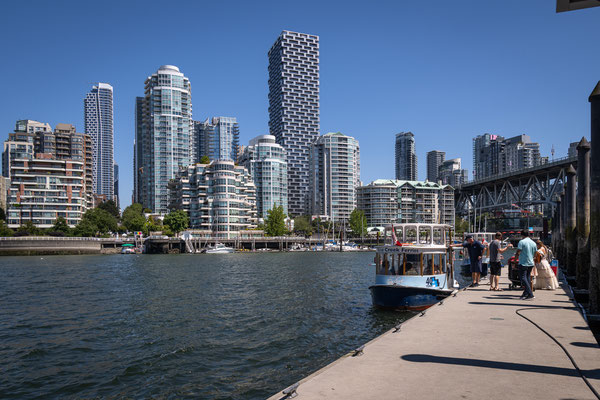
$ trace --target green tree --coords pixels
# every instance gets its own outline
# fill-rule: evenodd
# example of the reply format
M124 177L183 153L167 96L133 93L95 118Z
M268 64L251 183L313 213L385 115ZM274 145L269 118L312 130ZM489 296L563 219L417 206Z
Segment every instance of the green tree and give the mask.
M80 237L94 237L98 231L98 227L88 218L83 218L75 228L73 232L75 236Z
M169 227L171 231L177 234L185 229L189 226L189 218L186 212L182 210L176 210L166 215L162 224Z
M210 162L209 156L205 155L200 158L200 164L209 164Z
M362 236L366 235L367 231L367 222L366 217L363 211L355 208L350 215L349 224L353 234L356 236Z
M469 222L466 220L462 218L457 217L455 220L455 234L458 236L462 236L469 228Z
M82 219L83 220L87 219L88 220L97 227L97 231L101 234L105 234L109 232L116 232L118 224L117 219L113 215L106 211L100 208L94 208L94 209L87 210Z
M120 218L120 211L119 209L113 200L109 200L103 202L98 205L98 209L99 208L106 211L110 214L113 215L118 221Z
M160 220L156 220L151 216L150 216L144 225L143 229L142 230L145 236L149 236L151 232L163 231L163 226Z
M22 225L17 229L16 234L18 236L35 236L40 234L41 232L39 228L38 229L36 225L34 225L32 221L28 220Z
M309 217L305 216L299 216L294 219L294 232L299 234L303 234L307 236L311 236L313 232L313 228L310 222Z
M0 220L0 237L6 237L13 236L14 233L12 229L8 228L7 224L3 221L5 220Z
M265 234L268 236L280 236L284 235L288 232L285 225L285 220L286 216L282 206L278 206L275 204L272 209L267 211L267 217L265 221Z
M143 208L141 204L137 203L133 203L133 204L124 209L122 220L123 225L131 232L142 231L146 223L146 219L143 213Z
M66 219L63 217L58 217L55 222L53 226L49 229L50 234L54 236L63 236L68 235L71 231L71 229L67 223Z

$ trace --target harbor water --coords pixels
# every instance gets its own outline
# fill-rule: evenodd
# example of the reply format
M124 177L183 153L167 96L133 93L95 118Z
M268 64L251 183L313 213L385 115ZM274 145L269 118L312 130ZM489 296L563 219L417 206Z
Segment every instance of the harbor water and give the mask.
M262 399L299 380L410 317L410 313L384 312L373 309L368 287L374 279L373 253L250 253L199 255L155 255L3 257L0 264L1 283L0 288L0 399L39 398L179 398Z

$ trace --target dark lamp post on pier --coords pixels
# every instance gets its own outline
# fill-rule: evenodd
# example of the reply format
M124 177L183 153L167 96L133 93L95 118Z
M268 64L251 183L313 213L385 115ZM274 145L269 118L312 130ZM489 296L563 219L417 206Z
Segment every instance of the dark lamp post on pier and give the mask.
M590 314L600 314L600 200L600 164L600 80L589 97L591 105L591 167L590 171L591 179L590 184L591 188L590 197L597 200L590 202L590 267L589 272L590 276L589 283L589 310Z

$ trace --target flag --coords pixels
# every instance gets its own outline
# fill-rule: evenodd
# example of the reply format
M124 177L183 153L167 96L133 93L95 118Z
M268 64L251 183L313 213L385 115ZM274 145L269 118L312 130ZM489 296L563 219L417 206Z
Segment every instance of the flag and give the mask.
M402 245L397 239L396 233L394 227L393 223L392 225L392 230L391 228L392 234L392 240L394 244L394 245L398 246L402 246Z

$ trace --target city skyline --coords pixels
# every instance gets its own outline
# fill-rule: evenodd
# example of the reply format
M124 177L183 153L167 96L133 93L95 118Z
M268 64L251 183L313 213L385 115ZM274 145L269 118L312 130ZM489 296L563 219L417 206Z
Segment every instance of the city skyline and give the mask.
M434 9L418 5L379 5L363 10L352 4L344 12L345 18L333 18L338 9L331 5L320 7L318 14L302 11L294 15L287 10L273 11L265 4L262 9L270 11L260 19L261 27L251 34L239 35L249 25L242 23L230 34L204 34L214 29L209 21L206 26L182 29L190 36L182 45L169 45L150 55L149 44L140 43L133 34L141 25L147 11L141 10L129 27L119 22L124 17L115 13L116 26L123 25L102 38L83 29L77 38L57 39L90 22L86 6L75 3L56 8L34 2L35 8L14 4L7 5L1 32L7 34L15 29L18 16L27 13L32 29L1 45L5 55L29 49L21 58L0 67L6 76L14 76L19 88L9 82L7 99L2 100L3 113L0 119L5 139L17 119L73 123L80 132L84 130L80 101L94 81L110 82L115 87L115 161L121 166L120 191L122 207L131 202L133 155L135 96L140 96L139 81L164 63L178 65L198 88L194 103L194 117L210 115L236 115L243 128L239 142L246 145L251 137L268 133L266 52L283 29L320 35L321 55L321 132L341 131L361 141L362 179L393 178L393 152L388 144L396 131L415 132L418 159L424 160L427 151L438 149L462 158L472 180L470 149L471 138L488 132L510 138L523 133L540 142L541 156L549 156L552 145L557 149L555 157L566 155L569 143L589 133L587 98L599 76L592 68L598 56L589 52L594 23L600 10L556 14L553 5L543 1L509 2L501 5L483 4L474 1L459 5L442 5ZM204 33L201 43L236 55L242 65L212 66L180 49ZM67 65L46 65L43 69L30 58L50 56L58 52L76 52L82 56ZM75 26L55 28L42 34L38 26L62 13L72 19ZM374 21L376 15L386 21L391 18L403 23L390 25L379 21L357 31L353 22L369 18ZM430 20L435 22L424 36L404 35ZM575 61L583 66L577 77L561 77ZM240 22L250 6L240 4L232 13L233 20ZM93 19L113 15L110 1ZM98 44L97 56L83 48L90 40ZM408 57L414 60L398 69L395 61ZM204 5L203 10L218 13L222 6ZM61 42L60 47L41 45L54 38ZM426 164L420 162L418 177L424 179ZM190 12L197 12L198 6L191 3L186 6ZM108 51L116 55L111 60L102 55ZM434 97L429 94L434 91L443 95ZM125 5L124 16L132 5ZM356 59L356 51L365 56ZM234 87L238 96L230 96ZM377 118L364 118L377 113ZM510 23L511 31L503 29Z

